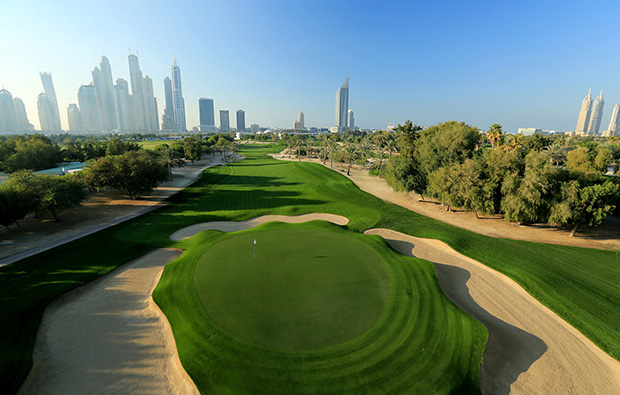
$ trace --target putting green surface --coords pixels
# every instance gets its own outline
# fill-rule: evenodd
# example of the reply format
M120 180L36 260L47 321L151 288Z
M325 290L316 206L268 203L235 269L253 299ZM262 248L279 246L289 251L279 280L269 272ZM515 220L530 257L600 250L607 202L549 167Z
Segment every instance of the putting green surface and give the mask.
M196 265L194 283L199 298L207 313L219 326L253 343L269 347L298 350L312 349L339 344L352 339L367 331L379 318L388 300L390 288L389 274L383 260L369 247L351 236L315 229L291 229L256 233L248 233L226 239L206 251Z

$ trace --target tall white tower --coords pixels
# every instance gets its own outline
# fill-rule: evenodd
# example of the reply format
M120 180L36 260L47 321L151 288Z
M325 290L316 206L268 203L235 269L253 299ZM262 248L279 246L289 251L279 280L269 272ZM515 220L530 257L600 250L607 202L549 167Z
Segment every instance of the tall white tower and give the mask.
M355 123L354 114L353 110L349 109L348 112L348 121L347 121L349 130L350 129L352 129L355 127Z
M173 105L174 107L174 121L177 126L180 130L185 131L186 129L186 123L185 110L184 99L182 95L181 76L179 67L175 55L174 57L173 64L171 68L172 80Z
M347 78L341 87L337 90L336 94L335 125L338 129L339 132L343 131L347 128L348 116L349 94L349 76Z
M576 128L575 133L579 135L582 135L587 133L590 122L592 103L591 88L588 94L582 102L581 110L580 111Z
M118 128L119 125L116 105L115 100L114 81L113 81L110 63L105 55L102 55L100 63L100 68L102 79L102 101L101 106L103 110L102 122L104 123L104 129L111 130Z
M57 99L54 87L51 73L47 72L40 72L40 76L42 83L44 92L49 100L51 100L51 104L46 102L46 108L51 108L52 114L49 114L50 118L46 121L47 127L48 125L50 131L61 131L60 115L58 106ZM42 99L45 101L46 99Z
M133 122L132 129L138 131L143 131L147 129L146 126L145 110L144 106L145 102L144 96L143 77L141 70L140 70L138 58L136 55L130 54L128 57L130 73L131 91L132 91L131 100L133 112Z
M608 137L617 135L620 125L620 119L618 115L620 109L620 105L616 104L613 109L612 114L611 120L608 129L602 135Z
M592 109L590 123L587 134L593 136L598 135L602 118L603 110L605 101L602 95L602 89L600 94L594 102Z

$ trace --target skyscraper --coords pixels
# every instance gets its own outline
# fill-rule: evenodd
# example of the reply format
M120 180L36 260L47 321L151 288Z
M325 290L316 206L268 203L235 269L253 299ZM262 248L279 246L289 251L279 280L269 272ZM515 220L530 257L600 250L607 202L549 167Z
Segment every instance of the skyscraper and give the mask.
M349 109L348 112L348 118L347 122L349 130L350 129L354 129L355 125L354 114L353 110Z
M164 80L165 106L162 119L162 130L170 131L177 130L177 126L174 122L174 109L172 89L172 83L169 77L165 77Z
M590 123L587 134L593 136L598 135L602 118L603 110L605 101L602 95L602 89L600 94L594 102L592 107Z
M23 102L20 98L16 97L13 99L15 114L16 123L17 129L16 131L30 131L34 130L33 125L28 120L26 111L25 106Z
M4 89L0 89L0 132L13 132L17 131L17 125L15 113L15 107L12 95L8 90Z
M240 132L244 132L246 128L245 127L245 114L244 110L241 109L236 112L237 127L237 131Z
M138 56L131 54L128 57L130 73L130 77L132 96L131 100L133 117L133 121L132 129L142 131L146 130L146 125L145 110L144 106L145 102L143 91L143 76L139 66Z
M146 130L150 131L154 131L159 130L158 113L156 100L154 96L153 85L152 79L148 75L143 78L144 99L145 101L144 105L145 111Z
M347 78L341 87L337 90L336 94L335 125L338 129L338 133L347 129L349 97L349 76Z
M620 125L620 119L618 115L620 109L620 105L616 104L613 109L612 114L611 120L608 129L602 135L608 137L617 135Z
M100 63L100 67L102 79L102 103L99 104L103 111L102 118L103 125L105 130L113 130L119 127L118 120L117 111L115 103L115 96L113 80L110 63L105 55L102 55Z
M76 104L71 103L67 109L67 114L69 126L69 131L82 131L83 129L81 124L80 111Z
M40 76L43 86L43 90L47 96L52 102L53 112L52 118L47 121L47 125L51 128L45 130L58 131L62 131L61 125L58 104L51 73L47 72L40 72Z
M132 130L133 121L132 112L131 97L129 94L129 86L126 80L120 78L116 80L116 85L114 86L117 118L119 130L126 131Z
M583 135L583 134L587 133L590 123L591 110L592 106L591 88L588 94L582 102L581 110L580 111L576 128L575 133L579 135Z
M220 131L223 132L229 132L230 130L229 115L229 110L220 110Z
M55 108L57 108L56 104L45 92L41 92L38 96L37 101L38 113L40 122L41 130L44 131L55 131L58 129L53 129L57 126Z
M294 129L296 130L300 130L305 128L305 117L303 111L300 111L298 117L298 118L294 123Z
M214 106L213 99L209 98L199 98L199 107L200 129L203 132L214 132L215 127L214 116Z
M100 114L98 109L97 96L94 85L90 84L88 85L82 85L78 91L78 101L80 110L82 126L85 131L102 131L101 124Z
M184 131L186 130L186 122L184 100L182 94L181 78L180 69L176 60L176 56L174 56L172 67L171 66L172 82L173 101L174 109L174 120L179 130Z
M91 73L92 75L92 85L94 86L97 99L97 108L99 119L101 120L101 124L100 131L105 130L107 131L111 130L107 128L107 118L104 113L104 104L103 81L103 77L101 72L99 68L95 67Z

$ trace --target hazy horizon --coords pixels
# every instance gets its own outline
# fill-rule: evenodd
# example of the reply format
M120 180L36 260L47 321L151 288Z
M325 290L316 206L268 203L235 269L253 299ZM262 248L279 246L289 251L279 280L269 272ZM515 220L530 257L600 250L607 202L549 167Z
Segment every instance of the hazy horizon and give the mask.
M0 85L24 101L30 122L39 128L36 98L42 89L39 71L52 72L63 129L68 129L66 109L69 103L77 103L77 89L91 81L91 72L104 54L109 58L114 79L129 79L127 54L139 52L141 71L153 79L160 124L164 105L163 82L176 55L181 71L188 129L198 125L198 98L213 98L217 126L219 109L246 110L246 124L291 128L300 110L304 111L307 126L329 127L334 125L335 92L350 75L349 106L355 113L357 127L382 130L390 123L412 122L425 126L448 120L462 121L486 130L493 123L501 123L509 133L521 127L563 130L574 130L582 100L590 88L595 98L602 87L606 102L600 131L607 129L614 104L619 102L620 56L612 48L620 29L614 20L620 4L609 0L590 7L571 2L467 3L452 1L436 4L417 4L395 1L378 4L364 1L332 3L321 1L308 3L276 1L179 2L121 2L116 0L101 4L70 1L5 3L5 19L0 30L4 38L0 44ZM596 29L582 29L583 21L596 21Z

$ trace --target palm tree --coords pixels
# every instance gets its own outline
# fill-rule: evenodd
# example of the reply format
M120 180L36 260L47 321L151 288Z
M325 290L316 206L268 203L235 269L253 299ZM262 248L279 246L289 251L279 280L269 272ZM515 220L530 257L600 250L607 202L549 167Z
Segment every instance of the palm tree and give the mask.
M323 160L323 164L327 163L326 162L327 157L329 149L330 135L326 133L323 134L319 136L320 140L324 143Z
M494 149L496 144L501 141L503 133L501 124L494 123L496 124L491 125L490 129L486 132L488 140L492 143L492 148Z
M521 151L523 147L523 140L524 136L521 134L515 134L517 135L512 135L512 137L508 144L509 145L505 147L506 150Z
M167 166L169 174L169 179L172 180L172 176L171 167L181 167L185 166L185 162L181 158L181 156L178 151L172 150L167 146L159 150L158 149L159 158L162 163Z
M384 162L388 157L388 155L382 150L378 150L376 154L377 154L377 158L379 159L379 178L381 178L383 164Z
M330 167L333 168L333 164L334 156L337 152L339 147L338 142L331 140L328 141L328 145L330 156L331 162Z
M347 171L347 175L350 175L350 169L352 165L352 164L358 156L358 149L355 144L351 143L347 143L349 144L346 144L342 152L343 159L348 163Z
M391 157L392 151L396 152L397 150L397 145L396 140L392 139L389 139L386 144L386 148L388 149L389 157Z

